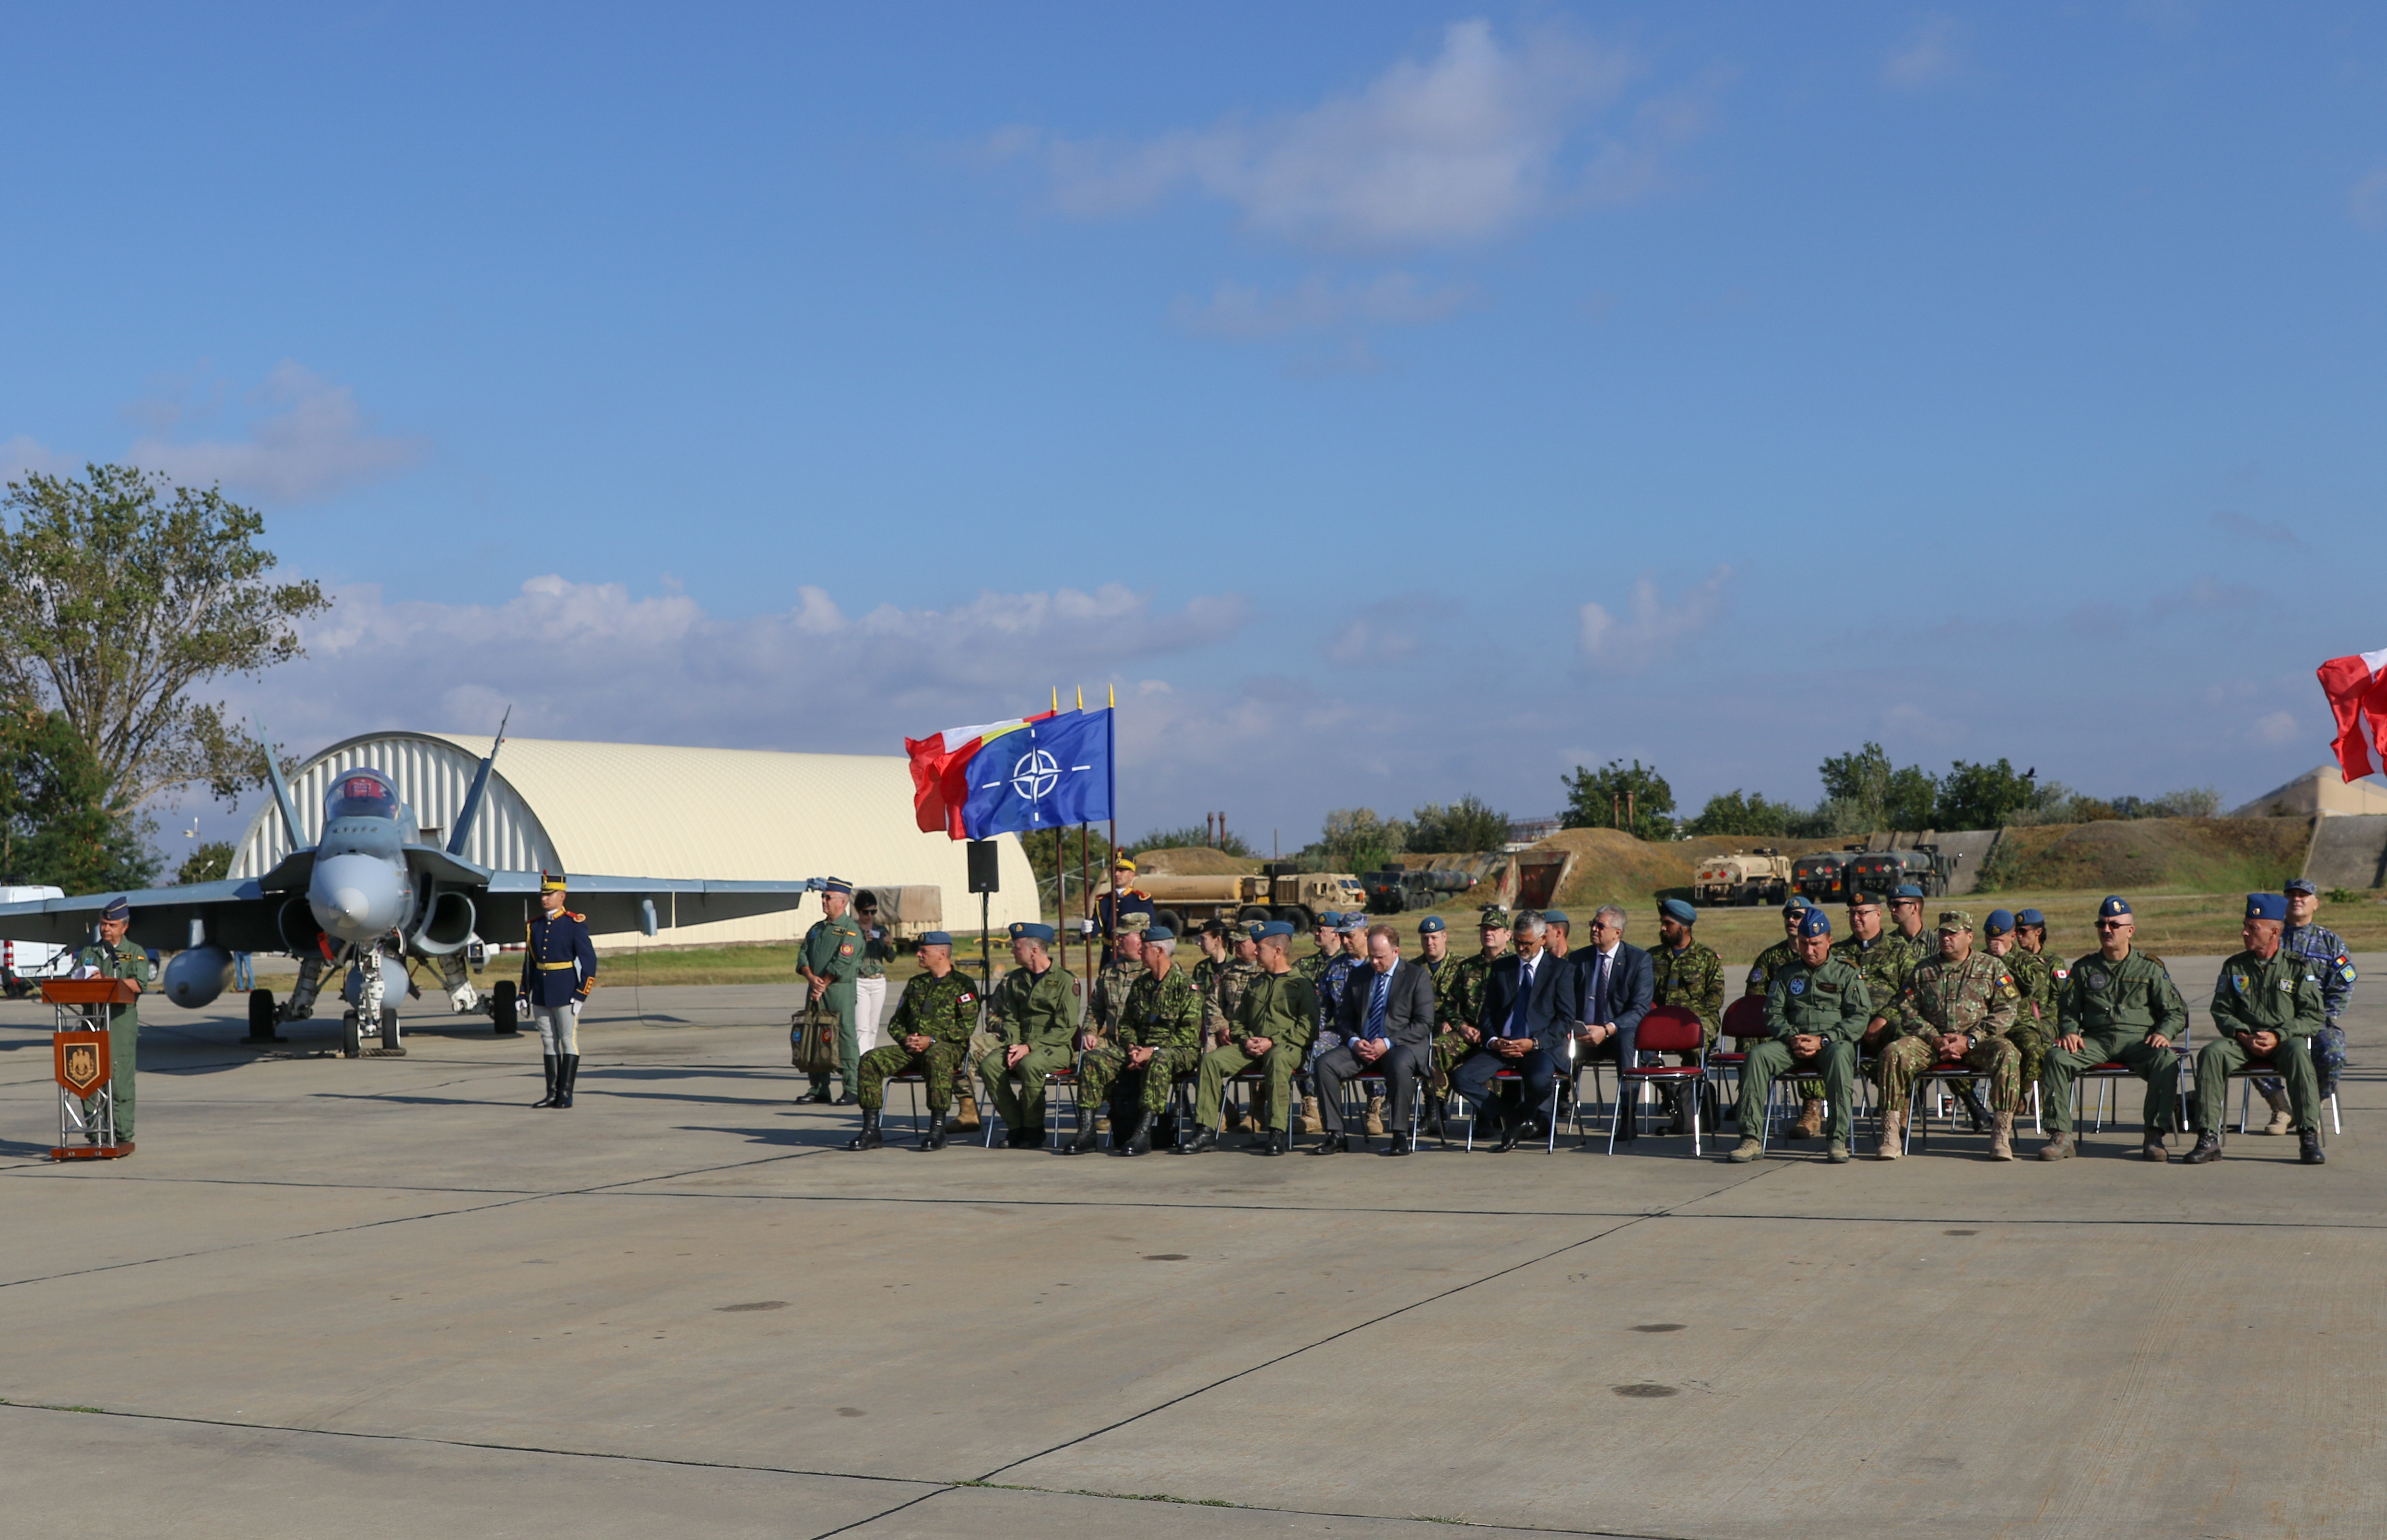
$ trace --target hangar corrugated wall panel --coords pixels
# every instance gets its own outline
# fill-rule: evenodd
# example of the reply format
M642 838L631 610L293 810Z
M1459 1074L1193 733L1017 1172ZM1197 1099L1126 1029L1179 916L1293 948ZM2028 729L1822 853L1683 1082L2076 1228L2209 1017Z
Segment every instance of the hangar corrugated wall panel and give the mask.
M977 906L967 892L966 845L916 829L908 763L902 757L789 753L522 738L504 744L465 856L487 866L628 877L765 880L839 875L864 886L939 887L946 924L975 928ZM365 765L386 773L426 828L451 829L487 740L461 736L387 731L345 740L308 760L293 781L294 800L310 843L322 827L324 793L338 776ZM795 940L821 915L816 898L781 915L682 928L658 939L674 944ZM1004 837L991 920L997 927L1038 915L1032 873L1017 839ZM253 821L236 849L233 876L260 875L288 852L278 813L269 804ZM638 937L599 937L600 945L627 945Z

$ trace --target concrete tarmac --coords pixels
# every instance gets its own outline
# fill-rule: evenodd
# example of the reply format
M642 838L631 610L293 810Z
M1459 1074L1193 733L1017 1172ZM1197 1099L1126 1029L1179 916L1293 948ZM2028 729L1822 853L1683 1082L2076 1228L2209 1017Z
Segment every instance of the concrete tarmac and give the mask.
M1989 1165L1984 1139L1944 1130L1906 1161L1827 1167L1813 1145L1746 1168L1648 1136L1627 1153L1518 1153L1109 1158L953 1147L916 1152L899 1088L884 1151L847 1154L853 1111L796 1105L785 1040L793 988L601 991L584 1025L579 1105L540 1112L537 1038L494 1039L484 1018L411 1017L406 1058L341 1060L335 1021L299 1024L281 1051L245 1049L236 1010L149 1006L141 1048L139 1153L120 1163L53 1166L47 1009L0 1005L0 1501L11 1532L235 1535L1042 1536L1059 1529L1190 1540L1435 1534L1432 1525L1599 1535L2353 1536L2379 1534L2387 1494L2380 1446L2387 1165L2365 1136L2381 1112L2382 1010L2356 1006L2343 1118L2325 1168L2299 1167L2293 1139L2237 1136L2214 1168L2141 1163L2136 1081L2079 1160ZM2174 976L2201 1010L2218 959L2174 959Z

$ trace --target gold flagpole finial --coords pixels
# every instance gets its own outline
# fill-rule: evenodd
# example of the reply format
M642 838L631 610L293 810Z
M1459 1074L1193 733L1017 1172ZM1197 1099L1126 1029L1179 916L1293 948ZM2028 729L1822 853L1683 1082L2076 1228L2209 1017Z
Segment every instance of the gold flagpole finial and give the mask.
M1106 687L1108 693L1108 706L1114 710L1116 706L1116 694L1115 686Z
M1056 714L1058 711L1058 701L1057 687L1054 687L1052 697L1052 709Z
M1083 695L1082 687L1077 687L1077 710L1082 712L1084 708L1083 703Z

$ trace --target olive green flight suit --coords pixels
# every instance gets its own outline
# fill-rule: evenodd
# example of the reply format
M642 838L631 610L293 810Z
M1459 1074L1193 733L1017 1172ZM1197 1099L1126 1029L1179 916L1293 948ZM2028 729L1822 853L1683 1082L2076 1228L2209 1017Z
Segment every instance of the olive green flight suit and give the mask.
M2219 1036L2196 1053L2192 1126L2197 1132L2219 1132L2227 1117L2228 1076L2253 1064L2268 1064L2277 1069L2288 1097L2294 1127L2299 1133L2318 1129L2320 1092L2309 1042L2325 1022L2323 986L2311 959L2292 954L2282 946L2267 963L2251 951L2242 951L2225 962L2212 994L2211 1010ZM2280 1041L2269 1055L2258 1057L2245 1039L2258 1029L2277 1033Z
M1039 974L1023 966L1014 967L999 983L990 1004L988 1028L997 1035L997 1043L979 1060L979 1070L991 1104L1008 1130L1043 1130L1046 1076L1071 1068L1075 1062L1075 978L1068 970L1055 963ZM1030 1050L1017 1067L1006 1067L1007 1049L1022 1044ZM1020 1083L1017 1093L1011 1084L1015 1076Z
M2142 1108L2144 1126L2152 1132L2170 1132L2176 1125L2179 1054L2174 1047L2156 1047L2144 1040L2155 1032L2176 1041L2191 1022L2186 1005L2159 957L2133 950L2118 962L2109 962L2096 952L2076 960L2057 993L2056 1036L2078 1033L2084 1040L2083 1049L2075 1053L2054 1046L2046 1056L2041 1080L2042 1117L2050 1134L2069 1132L2073 1126L2072 1092L2078 1075L2084 1068L2109 1062L2118 1062L2147 1081Z
M139 1021L137 1003L108 1007L107 1025L117 1139L129 1143L133 1138ZM144 950L126 938L112 946L95 940L76 952L72 968L94 967L101 978L134 979L145 990L156 981L157 969ZM83 1103L86 1117L95 1116L96 1106L95 1099Z

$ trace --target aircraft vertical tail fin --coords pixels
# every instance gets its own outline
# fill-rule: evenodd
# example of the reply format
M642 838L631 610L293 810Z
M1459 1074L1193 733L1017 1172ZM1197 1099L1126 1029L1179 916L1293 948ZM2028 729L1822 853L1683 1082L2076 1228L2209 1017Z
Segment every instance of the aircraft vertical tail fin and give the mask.
M304 839L291 795L279 765L275 745L267 738L260 720L253 718L252 723L262 749L268 777L272 788L292 852L304 848Z
M512 712L508 706L488 754L480 763L446 849L448 854L461 857L480 808L496 758L502 744Z

